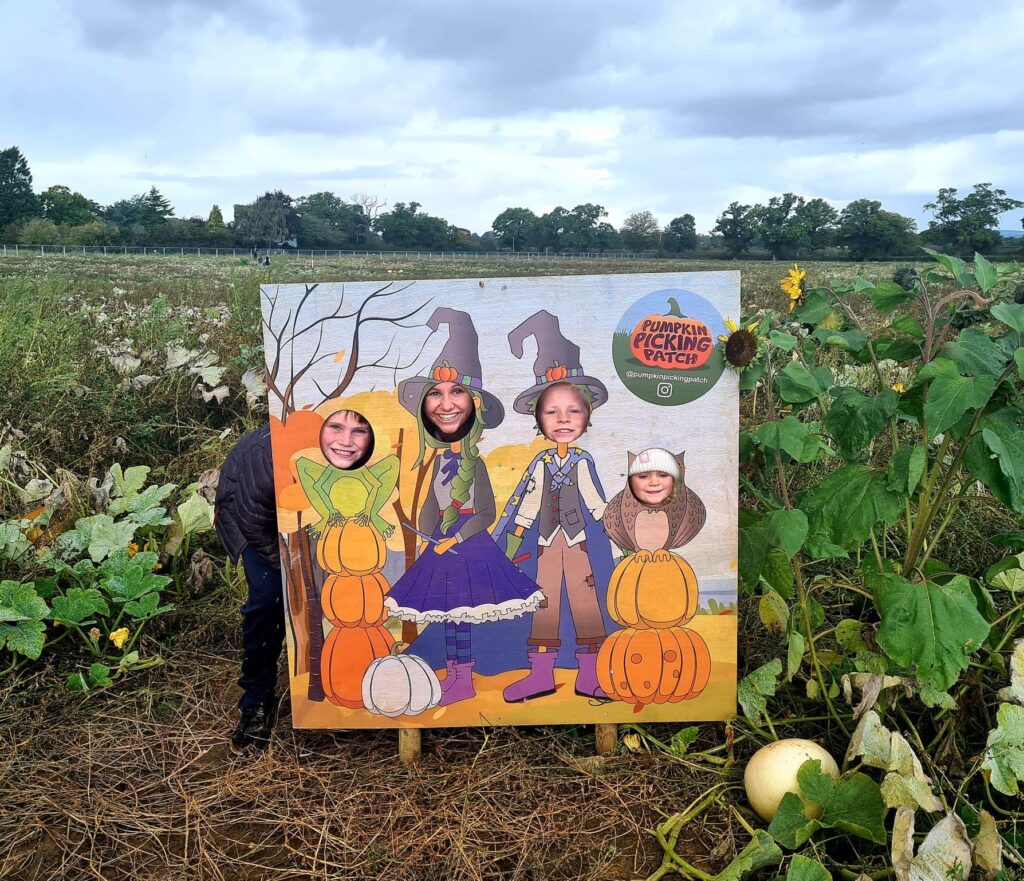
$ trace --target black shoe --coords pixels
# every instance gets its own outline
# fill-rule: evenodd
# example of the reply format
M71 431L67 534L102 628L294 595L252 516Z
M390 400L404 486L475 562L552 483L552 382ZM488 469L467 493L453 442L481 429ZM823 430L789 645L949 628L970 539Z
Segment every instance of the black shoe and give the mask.
M232 734L232 746L239 751L252 747L263 750L267 748L274 727L276 702L272 700L262 704L242 708L240 718Z

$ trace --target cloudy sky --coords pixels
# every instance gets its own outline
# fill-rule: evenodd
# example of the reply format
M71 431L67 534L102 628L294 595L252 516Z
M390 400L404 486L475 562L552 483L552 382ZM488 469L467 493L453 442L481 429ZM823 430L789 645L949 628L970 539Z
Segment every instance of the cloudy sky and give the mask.
M758 202L785 191L827 199L840 209L850 199L870 197L925 224L924 205L945 185L965 190L985 180L1024 200L1024 80L1020 73L1024 34L1024 1L980 0L974 4L909 0L648 0L633 4L600 0L515 1L419 0L243 0L0 0L4 34L0 65L0 148L16 144L28 157L37 191L60 182L105 204L156 185L183 215L206 214L216 201L230 218L232 205L278 187L295 196L323 190L421 203L424 210L481 233L506 206L524 206L539 213L584 202L602 203L617 226L631 211L652 210L662 222L689 211L704 232L730 201ZM1020 228L1020 210L1003 216L1002 228Z

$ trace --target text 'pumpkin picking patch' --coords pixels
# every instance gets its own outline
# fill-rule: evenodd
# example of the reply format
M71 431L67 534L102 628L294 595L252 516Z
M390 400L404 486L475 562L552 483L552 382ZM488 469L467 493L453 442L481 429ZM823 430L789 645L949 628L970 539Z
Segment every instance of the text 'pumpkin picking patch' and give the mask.
M299 728L334 728L725 719L736 710L737 379L724 366L719 336L740 308L737 272L644 275L271 285L261 288L279 526L282 540L293 722Z

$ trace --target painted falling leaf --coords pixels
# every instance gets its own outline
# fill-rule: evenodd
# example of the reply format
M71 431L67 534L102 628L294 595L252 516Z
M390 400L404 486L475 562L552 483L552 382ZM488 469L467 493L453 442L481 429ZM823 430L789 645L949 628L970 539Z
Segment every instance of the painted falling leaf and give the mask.
M333 360L334 363L338 363L345 359L346 354L346 350L342 349L337 352L334 357Z

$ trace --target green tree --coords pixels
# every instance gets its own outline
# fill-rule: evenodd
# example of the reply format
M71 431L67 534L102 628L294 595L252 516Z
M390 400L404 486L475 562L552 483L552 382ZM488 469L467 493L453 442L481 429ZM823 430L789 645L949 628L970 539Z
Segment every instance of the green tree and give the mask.
M746 251L758 233L752 206L732 202L716 221L713 231L721 235L725 247L730 256L737 257Z
M796 208L793 221L800 229L798 238L802 245L812 251L818 251L832 243L838 218L838 213L833 206L823 199L814 197Z
M910 254L916 246L915 238L916 224L914 220L894 212L883 210L879 201L864 199L851 201L839 214L836 243L847 248L851 257L858 260L867 257L886 257Z
M288 237L287 214L285 205L278 200L261 197L249 204L235 204L234 209L234 223L236 237L244 243L268 247L284 242Z
M775 259L792 256L806 243L805 230L798 220L798 213L805 205L804 199L792 193L786 193L781 196L772 197L766 205L755 205L751 210L757 236Z
M522 251L533 250L538 247L539 219L533 211L527 208L514 207L506 209L495 218L491 228L497 239L500 248L508 248L514 251Z
M539 218L537 225L538 234L536 244L537 250L550 248L554 251L596 251L619 247L618 233L602 219L608 215L604 206L592 203L584 203L574 207L571 211L559 206Z
M368 226L370 221L360 206L347 203L332 193L324 191L299 198L296 202L296 210L301 218L303 246L310 247L346 249L355 247L359 242L360 228Z
M698 241L695 224L695 217L691 214L687 213L670 221L663 232L662 237L662 248L671 253L677 253L696 250Z
M621 238L625 246L632 251L650 250L659 247L661 232L657 219L650 211L633 212L627 216L620 231Z
M213 204L206 223L206 228L209 233L219 233L225 230L226 228L223 218L222 212L218 204Z
M420 202L395 203L392 211L380 214L374 221L374 228L386 244L397 249L405 249L445 250L453 248L457 242L457 229L444 219L419 212Z
M998 230L998 220L1002 213L1024 206L1024 202L1008 197L1003 189L993 189L990 182L975 184L971 193L960 199L956 188L941 188L934 202L925 203L924 208L932 212L935 218L922 234L922 239L929 243L965 254L990 250L1001 244L1001 236Z
M53 185L41 193L39 197L43 216L57 225L77 226L91 223L99 218L101 209L97 203L78 192L72 192L67 186Z
M33 217L37 217L42 213L39 201L32 189L32 175L27 161L17 146L0 151L0 227L14 223L20 223Z

